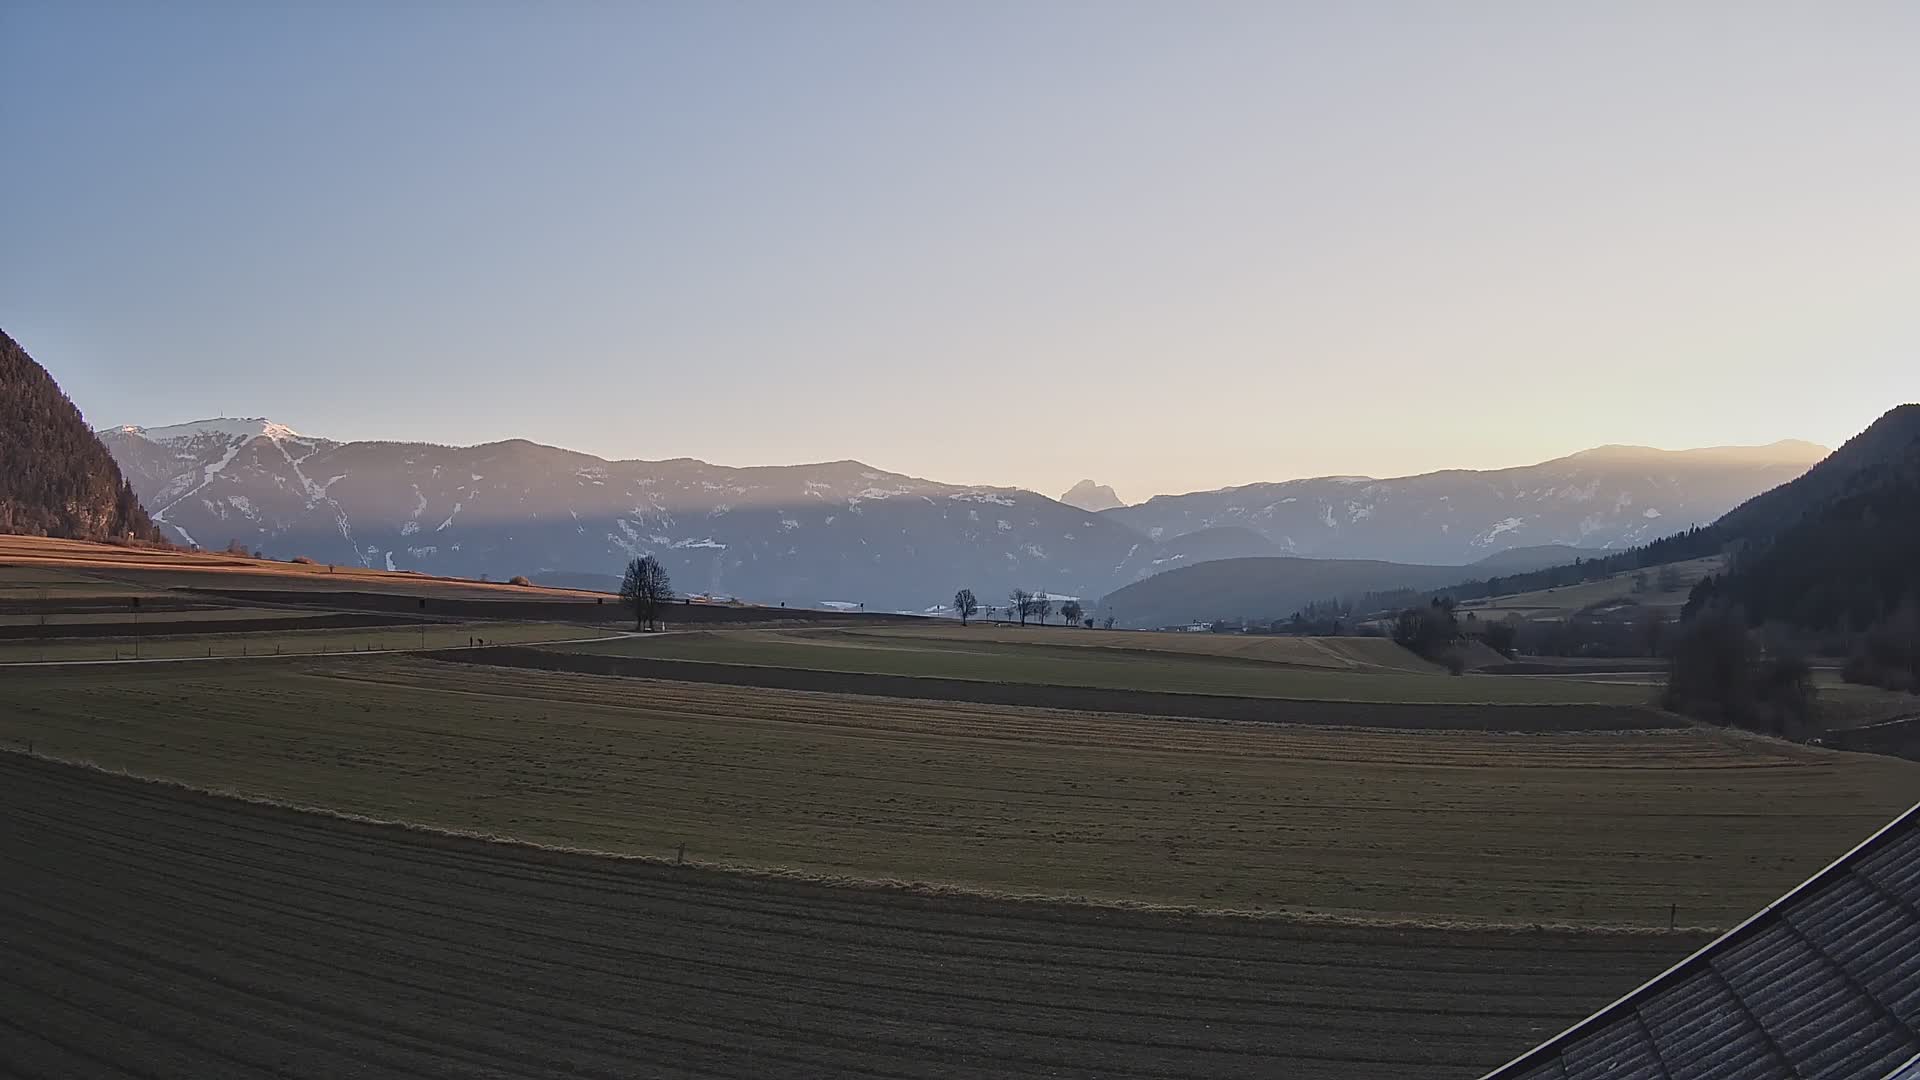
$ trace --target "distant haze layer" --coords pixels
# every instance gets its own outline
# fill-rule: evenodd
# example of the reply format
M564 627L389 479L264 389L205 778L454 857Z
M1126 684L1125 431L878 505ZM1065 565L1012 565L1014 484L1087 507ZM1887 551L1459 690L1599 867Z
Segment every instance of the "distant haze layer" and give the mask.
M1139 505L1091 511L1024 490L926 480L851 460L795 466L725 467L690 459L613 461L521 440L466 447L386 442L342 442L300 434L268 419L221 419L157 428L129 426L105 430L102 438L168 538L213 549L237 544L275 556L467 576L526 574L546 584L611 587L626 559L651 554L665 562L679 589L768 601L924 611L947 601L963 586L993 604L1016 587L1091 600L1146 576L1211 560L1288 554L1461 565L1518 547L1615 548L1712 520L1741 500L1802 473L1822 450L1802 443L1675 453L1608 447L1532 466L1489 472L1446 472L1391 480L1333 477L1155 498ZM1378 586L1406 584L1390 574Z

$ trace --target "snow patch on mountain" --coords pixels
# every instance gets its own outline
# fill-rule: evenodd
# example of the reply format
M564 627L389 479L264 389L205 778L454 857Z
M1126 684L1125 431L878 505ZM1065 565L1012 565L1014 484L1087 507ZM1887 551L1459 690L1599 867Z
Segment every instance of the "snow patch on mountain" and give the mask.
M152 515L152 519L157 525L162 524L170 525L181 533L191 545L198 546L185 529L166 520L166 514L188 498L207 488L220 473L235 459L245 442L240 440L227 447L219 461L204 466L202 478L198 485L176 498L165 507Z
M1525 523L1524 519L1517 517L1507 517L1498 522L1491 528L1476 538L1474 543L1479 546L1485 546L1491 543L1502 534L1523 528ZM1596 520L1589 517L1588 521Z
M126 425L107 430L138 436L157 443L215 437L238 441L243 443L257 437L262 437L277 441L285 439L305 439L302 435L290 427L264 418L235 418L219 417L193 421L188 423L152 428L146 428L135 425Z

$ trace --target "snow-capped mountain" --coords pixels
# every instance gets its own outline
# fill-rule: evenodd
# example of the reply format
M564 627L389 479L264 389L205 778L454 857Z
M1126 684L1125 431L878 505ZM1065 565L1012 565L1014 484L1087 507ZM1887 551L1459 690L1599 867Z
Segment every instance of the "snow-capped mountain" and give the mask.
M1164 540L1200 529L1234 525L1258 532L1285 554L1436 564L1466 564L1508 548L1556 545L1592 548L1627 548L1713 520L1751 496L1799 476L1829 452L1809 442L1785 441L1763 446L1667 451L1643 447L1607 446L1530 466L1488 471L1451 470L1399 478L1323 477L1158 497L1141 504L1104 511L1101 516L1139 530L1151 539Z
M611 587L629 556L652 553L663 560L679 589L809 605L828 598L859 600L871 607L922 607L969 586L989 604L1015 586L1089 597L1199 556L1263 554L1271 546L1253 534L1233 530L1166 543L1150 542L1125 526L1025 490L943 484L883 471L853 461L737 469L688 459L617 462L518 440L465 448L413 443L339 442L304 435L265 420L220 419L162 428L121 427L100 434L168 538L217 550L235 541L278 557L305 555L321 561L471 576L527 574L536 580Z
M613 461L518 440L467 447L385 442L341 442L304 435L267 419L220 419L168 427L104 429L99 435L168 538L217 550L234 541L274 556L467 576L524 574L551 583L612 587L629 556L652 553L664 561L679 589L806 605L832 600L920 610L967 586L989 604L1014 587L1092 598L1161 571L1216 559L1302 554L1464 565L1509 548L1561 543L1590 548L1630 545L1713 519L1737 502L1801 473L1822 451L1806 444L1674 453L1610 447L1518 470L1438 473L1397 480L1324 478L1159 498L1094 514L1022 489L943 484L847 461L737 469L693 460Z

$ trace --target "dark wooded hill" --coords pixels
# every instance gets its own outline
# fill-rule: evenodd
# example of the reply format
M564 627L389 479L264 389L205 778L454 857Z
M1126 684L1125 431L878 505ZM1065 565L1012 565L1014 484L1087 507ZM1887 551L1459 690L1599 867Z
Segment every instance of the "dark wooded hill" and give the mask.
M0 533L102 541L115 540L158 541L159 535L115 461L56 382L15 340L0 330Z

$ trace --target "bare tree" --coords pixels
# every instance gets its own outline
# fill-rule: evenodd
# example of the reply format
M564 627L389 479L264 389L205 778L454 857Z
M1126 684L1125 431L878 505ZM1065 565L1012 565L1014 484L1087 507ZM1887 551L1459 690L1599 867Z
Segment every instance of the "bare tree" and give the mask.
M1042 626L1046 625L1046 621L1053 610L1052 601L1044 594L1036 594L1031 601L1033 612Z
M1658 610L1648 609L1641 614L1636 621L1634 630L1639 642L1649 657L1661 657L1667 639L1669 626L1666 618Z
M672 599L671 579L657 559L650 555L631 560L627 566L619 594L623 603L634 610L636 618L636 629L653 629L658 608Z
M1102 628L1106 630L1113 630L1116 619L1112 614L1108 614L1104 619L1102 623Z
M1078 625L1082 620L1084 610L1079 600L1068 600L1061 605L1060 612L1064 621L1069 625Z
M1023 589L1015 589L1009 595L1010 604L1008 610L1009 617L1017 615L1020 625L1024 628L1028 617L1033 613L1033 595Z
M978 613L980 607L973 591L968 588L963 588L955 593L953 600L954 608L961 618L963 626L967 625L968 620Z

